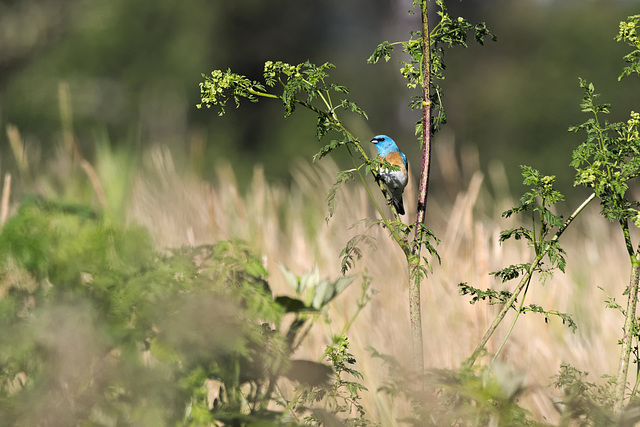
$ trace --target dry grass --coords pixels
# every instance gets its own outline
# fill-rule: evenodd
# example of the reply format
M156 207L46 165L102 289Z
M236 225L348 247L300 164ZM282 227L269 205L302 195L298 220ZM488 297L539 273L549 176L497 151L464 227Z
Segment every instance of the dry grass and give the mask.
M290 293L279 272L279 263L300 274L318 266L321 276L336 278L340 275L339 252L357 231L350 228L357 220L376 215L363 189L358 183L341 188L336 215L326 225L324 218L326 211L325 195L337 170L329 160L313 166L301 163L293 170L294 184L289 188L267 183L260 167L255 168L253 181L246 195L240 195L230 166L219 165L217 185L210 185L176 169L167 150L158 148L149 152L136 178L127 218L150 228L159 247L203 243L232 238L245 239L263 257L276 293ZM564 247L568 253L567 274L557 274L543 286L537 282L529 292L527 301L574 315L579 330L574 334L556 318L546 325L541 315L528 314L521 317L501 357L527 385L520 402L540 420L555 423L559 419L550 399L559 392L548 385L562 362L590 372L590 380L599 381L599 375L614 372L619 350L617 343L623 320L620 314L604 306L605 295L596 286L603 286L609 295L624 301L621 295L628 279L629 264L618 235L598 214L598 206L592 205L565 235ZM489 273L512 263L529 261L531 255L520 242L497 243L500 230L514 224L500 218L500 212L510 206L509 196L493 200L485 189L487 185L499 190L507 188L499 167L493 168L487 182L479 171L466 176L463 171L477 171L477 155L472 152L463 153L461 167L452 158L449 144L437 155L447 175L432 178L450 189L459 187L458 193L444 200L429 199L428 224L442 241L438 249L442 260L423 287L422 298L426 367L456 368L470 354L497 312L497 308L483 303L470 305L467 298L459 296L457 284L465 281L478 288L509 288L490 277ZM386 371L365 349L370 346L407 364L410 352L407 271L400 251L383 230L375 230L377 251L367 251L363 260L356 265L355 273L366 269L374 278L375 296L353 324L347 334L370 392L364 397L371 416L387 425L395 425L404 407L375 391L386 377ZM360 286L356 282L330 307L330 323L320 322L298 355L317 358L329 340L330 335L340 330L355 312ZM490 353L496 349L508 326L503 324L489 343ZM408 186L407 212L415 211L412 195L416 189Z
M217 165L217 184L208 184L175 167L170 150L158 147L147 152L133 177L133 185L122 178L131 194L126 205L126 218L149 228L159 248L215 242L224 239L244 239L261 255L270 274L270 282L277 294L291 293L278 270L281 263L300 275L317 266L322 277L337 278L340 274L339 253L349 239L363 229L351 229L358 220L377 215L363 188L356 182L341 188L335 216L326 224L326 190L332 185L337 168L327 159L315 165L298 164L292 172L294 179L290 189L266 182L261 167L255 167L253 180L246 194L240 194L232 169L227 165ZM478 154L471 150L463 151L458 162L452 143L445 140L437 146L436 159L443 174L432 177L433 184L445 189L449 195L428 200L428 225L442 241L438 249L442 259L424 285L422 295L426 367L455 369L473 350L498 310L484 303L469 305L468 298L459 296L457 284L464 281L478 288L510 289L511 283L504 285L494 280L489 273L513 263L529 262L531 255L519 241L498 245L499 231L516 224L500 218L500 213L513 204L501 166L491 168L487 179L478 171ZM604 306L605 295L597 286L624 303L622 295L628 279L629 261L616 230L601 218L594 203L563 236L568 263L567 274L558 273L543 286L538 282L529 292L527 302L573 314L579 326L575 335L556 318L546 325L541 315L528 314L521 317L500 358L513 370L513 377L523 379L526 389L520 401L539 420L557 424L558 418L550 399L560 393L548 385L562 362L589 372L591 381L599 381L600 375L614 373L619 353L617 344L623 321L621 314ZM366 270L374 279L375 296L346 332L370 393L364 396L371 418L392 426L407 408L401 402L392 402L377 390L387 376L385 368L365 350L370 346L408 365L411 352L408 312L408 278L403 256L384 230L374 229L378 250L367 250L352 274ZM328 320L318 323L297 356L316 359L329 342L331 334L340 331L357 310L356 300L361 291L357 281L331 305ZM77 183L79 175L67 150L61 150L60 155L34 183L39 192L61 194L76 191L86 194ZM489 352L495 351L507 329L506 323L500 327L488 345ZM408 212L415 212L415 190L410 181L405 202ZM109 191L108 178L98 158L96 179ZM501 198L492 198L486 188L491 187ZM29 175L24 167L20 169L22 177ZM99 204L107 203L105 195L100 197Z

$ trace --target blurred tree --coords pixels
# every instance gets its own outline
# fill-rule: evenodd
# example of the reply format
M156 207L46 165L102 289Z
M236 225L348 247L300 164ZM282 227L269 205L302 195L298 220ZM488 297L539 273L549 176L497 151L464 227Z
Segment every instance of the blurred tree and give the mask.
M472 1L452 2L451 8L461 10L474 3L474 10L500 38L486 50L470 46L472 54L453 52L448 61L448 77L443 85L447 95L449 118L459 143L478 145L483 163L500 162L506 164L511 183L519 183L520 164L525 163L544 172L558 175L558 187L564 194L572 194L573 172L569 166L572 151L581 141L567 131L568 127L582 121L580 109L581 93L578 77L593 81L608 98L603 102L615 102L612 120L621 120L637 101L638 93L621 87L617 82L625 47L612 39L619 22L628 15L639 12L636 2L583 1L539 1L517 2L498 0L490 2Z
M243 105L240 115L231 111L223 121L207 111L197 111L199 74L228 66L252 78L260 78L264 61L281 59L295 64L308 59L315 63L331 62L337 65L332 75L336 82L350 86L352 98L367 111L371 121L354 123L363 138L382 132L394 135L410 158L417 153L413 136L414 115L407 107L408 94L394 61L372 67L365 60L380 40L396 40L410 28L418 29L416 17L407 13L412 1L366 0L313 2L245 0L222 2L194 0L178 3L168 0L114 0L106 3L83 0L28 0L0 2L0 155L0 168L11 168L14 164L7 147L6 125L15 123L29 145L40 147L45 158L60 139L60 82L68 84L76 138L85 155L90 156L97 129L106 129L114 144L169 144L207 178L215 177L214 166L219 157L231 160L241 180L248 175L256 162L265 164L268 179L286 179L291 161L297 157L309 158L318 148L308 114L280 121L281 108L271 104ZM544 171L551 158L566 166L573 140L565 129L577 120L576 106L580 100L577 77L589 69L594 75L583 75L607 93L621 98L617 103L624 112L634 94L609 91L618 73L620 51L609 35L619 20L633 12L634 1L547 1L468 0L448 2L452 13L486 21L500 39L484 50L473 47L463 54L453 51L448 59L447 80L443 83L451 131L460 145L478 145L485 163L496 160L506 163L515 177L524 151L530 163Z
M377 29L361 30L372 22L381 22L394 2L388 1L367 2L362 14L355 13L355 6L336 1L326 3L307 3L288 1L275 5L261 1L213 2L194 0L179 4L171 1L123 0L101 3L79 0L52 3L33 0L26 4L11 2L2 5L6 19L24 24L3 27L0 49L3 53L0 72L0 124L16 124L29 143L43 146L45 156L53 146L61 127L59 107L59 83L68 83L75 134L82 150L89 151L94 144L93 137L96 128L105 127L115 143L139 144L168 143L188 155L190 140L198 147L206 139L207 158L225 157L240 163L268 162L277 177L288 173L286 162L272 162L270 156L279 151L293 157L310 155L316 151L312 132L299 131L295 122L283 130L281 123L273 120L280 110L249 106L243 114L223 123L195 109L201 75L216 66L232 66L253 77L258 77L267 58L277 57L292 61L309 59L320 61L338 53L337 46L353 47L354 42L344 41L346 35L360 45L364 34L373 35ZM341 53L344 63L360 62L364 68L367 48L363 45L359 59ZM308 140L312 145L305 150L300 138ZM0 136L6 154L6 135Z

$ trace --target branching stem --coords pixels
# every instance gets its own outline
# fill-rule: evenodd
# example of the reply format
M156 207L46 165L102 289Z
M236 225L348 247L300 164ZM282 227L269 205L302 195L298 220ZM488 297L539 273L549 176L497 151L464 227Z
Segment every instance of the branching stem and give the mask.
M470 357L463 363L464 367L472 367L484 349L488 341L506 315L508 311L512 308L520 294L528 285L534 272L535 272L541 261L551 248L552 244L548 244L536 256L526 274L521 280L512 295L505 303L502 309L496 317ZM557 231L551 241L553 243L557 241L567 228L573 221L596 196L593 192L567 219Z

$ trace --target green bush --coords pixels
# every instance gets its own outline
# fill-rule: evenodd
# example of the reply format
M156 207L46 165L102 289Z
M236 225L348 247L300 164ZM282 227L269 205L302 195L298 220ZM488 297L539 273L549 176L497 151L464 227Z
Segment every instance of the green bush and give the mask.
M128 424L143 425L208 424L220 419L230 425L242 425L260 420L274 424L281 413L269 408L278 379L284 374L309 387L325 384L332 370L319 362L288 360L304 326L312 322L318 309L292 297L273 297L262 264L241 242L222 241L215 244L155 252L146 229L134 226L126 227L110 223L84 207L33 200L25 203L0 232L0 329L0 384L1 425L69 425L84 424L111 425ZM323 281L326 292L320 308L338 294L334 283ZM286 313L292 313L294 323L282 330L281 322Z

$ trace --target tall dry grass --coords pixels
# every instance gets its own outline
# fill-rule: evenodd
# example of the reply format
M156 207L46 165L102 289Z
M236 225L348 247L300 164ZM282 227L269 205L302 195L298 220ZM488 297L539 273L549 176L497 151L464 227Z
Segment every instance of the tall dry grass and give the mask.
M133 185L126 217L149 228L160 247L214 242L221 239L243 239L249 242L256 253L262 255L276 293L290 293L278 269L281 263L300 275L317 266L321 276L336 278L340 275L339 253L350 237L361 230L351 228L358 220L376 215L363 187L357 183L341 188L335 216L326 224L326 193L338 169L329 159L314 165L299 163L294 168L291 188L266 182L261 166L255 166L253 179L246 194L240 194L231 167L217 164L217 184L208 184L176 168L168 149L156 148L147 153ZM468 298L458 295L457 283L466 282L478 288L510 289L513 284L501 284L488 274L512 263L528 262L532 255L521 242L498 243L499 231L514 225L519 219L503 220L499 214L513 203L500 165L493 167L487 177L478 171L477 153L467 149L457 161L452 144L445 142L435 154L442 174L433 177L432 185L448 189L449 194L428 201L428 225L442 241L438 248L443 263L433 263L434 270L422 288L422 310L425 341L425 366L435 368L455 368L469 356L499 309L482 302L470 306ZM559 419L551 399L561 393L549 386L561 363L568 363L590 373L590 380L598 382L601 375L614 372L619 350L617 343L624 318L604 305L605 295L597 286L603 286L608 294L621 300L628 277L628 258L614 229L598 213L598 206L590 206L563 237L568 263L566 274L557 273L543 285L536 280L527 296L527 302L572 314L579 325L575 334L554 317L547 325L540 315L528 314L521 316L500 358L516 381L522 381L526 390L519 400L538 420L554 423ZM384 230L373 229L377 250L365 250L365 256L351 273L366 271L372 276L376 295L346 332L369 391L364 398L372 417L386 425L397 425L396 419L408 408L400 402L393 402L377 390L388 375L378 359L371 358L367 347L395 356L401 363L408 364L410 352L407 271L402 254ZM361 291L357 281L332 304L327 321L320 321L299 352L301 356L316 358L330 341L331 334L340 331L357 309L356 300ZM489 343L488 352L494 352L509 326L503 323ZM415 211L415 189L410 181L405 202L408 212ZM498 198L490 196L487 187L502 195Z
M351 227L360 219L377 216L364 189L356 181L339 190L335 216L325 223L327 190L333 183L337 168L328 158L316 164L299 163L292 169L293 183L287 186L266 182L261 166L255 166L252 182L244 195L240 192L230 165L216 165L217 183L207 183L175 165L170 150L158 146L144 154L140 165L123 160L123 155L99 149L95 167L78 167L70 150L62 148L57 159L34 174L22 166L12 182L29 181L37 192L62 196L94 194L96 205L121 202L126 219L148 227L159 248L210 243L223 239L245 239L261 257L270 273L270 283L277 294L291 293L278 268L281 264L299 274L317 267L322 277L337 278L340 274L340 251L352 236L364 230ZM498 243L499 231L516 225L519 218L504 220L499 214L514 203L501 165L492 166L486 178L479 170L478 153L469 149L457 154L451 139L444 137L436 147L435 156L439 173L432 177L432 188L440 189L428 201L428 225L442 241L438 248L443 263L433 262L433 272L422 287L422 306L426 366L432 368L456 368L473 350L499 309L482 302L470 306L468 298L459 295L457 284L465 281L477 288L509 289L513 284L499 283L488 274L512 263L528 262L532 255L521 242ZM560 418L551 401L561 393L548 385L562 362L590 372L590 379L597 382L602 374L614 373L619 351L617 344L623 321L621 314L604 306L605 293L623 302L622 294L628 281L629 261L618 234L598 213L598 206L592 204L562 237L568 260L567 274L558 273L544 284L534 282L526 301L573 315L579 326L575 334L554 317L547 325L541 315L522 315L500 358L510 368L511 376L526 387L520 401L538 420L554 423ZM386 425L397 425L396 419L410 410L403 402L393 402L377 390L388 374L379 360L371 357L368 347L393 356L407 366L411 352L408 309L408 277L403 255L384 230L373 228L377 250L365 249L365 256L349 274L369 273L376 294L346 332L369 391L363 398L372 418ZM340 331L356 312L360 287L357 281L333 302L328 316L317 324L296 356L317 358L329 343L331 334ZM414 219L416 189L410 180L405 199L409 221ZM503 323L489 343L488 352L494 352L509 326ZM14 135L13 141L22 147L17 153L25 152L21 140ZM7 203L3 201L3 217L7 216ZM2 197L8 199L9 189L5 188Z

